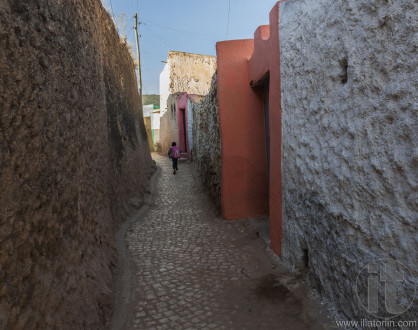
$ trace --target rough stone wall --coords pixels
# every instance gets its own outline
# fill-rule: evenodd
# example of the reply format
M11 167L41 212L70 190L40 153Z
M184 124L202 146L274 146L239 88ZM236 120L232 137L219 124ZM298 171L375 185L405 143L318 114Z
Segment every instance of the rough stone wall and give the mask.
M113 235L115 226L127 214L127 201L134 201L143 195L150 173L152 162L149 154L132 59L125 46L120 41L111 19L98 0L34 1L0 0L0 272L0 329L103 329L109 319L113 302L113 275L117 261Z
M211 80L213 75L216 70L216 59L214 56L194 54L174 51L169 51L166 65L160 75L160 106L162 113L163 113L169 109L167 101L168 95L183 92L190 94L201 95L205 95L208 93L211 86Z
M192 133L193 139L192 158L203 182L207 188L211 196L219 208L220 207L221 187L221 143L217 94L217 75L215 71L212 81L210 90L203 100L197 103L190 102L193 115Z
M299 264L303 258L309 269L310 280L333 305L342 316L353 319L370 316L360 306L355 293L356 278L362 267L374 259L389 257L404 264L416 273L418 263L417 246L417 173L417 131L416 126L418 74L417 67L418 3L413 0L388 1L384 0L351 1L339 0L294 0L280 4L280 37L283 126L282 164L283 186L283 257L292 264ZM417 303L401 317L407 320L417 315ZM412 287L417 277L407 279ZM368 289L363 286L359 291L366 295Z
M178 146L179 143L177 119L177 99L181 93L170 94L167 100L167 110L161 118L160 121L160 146L162 154L167 154L171 146L172 142L176 142Z
M185 92L189 94L204 95L208 93L211 86L211 80L216 68L216 59L214 56L194 54L170 51L168 55L168 62L170 66L170 93Z

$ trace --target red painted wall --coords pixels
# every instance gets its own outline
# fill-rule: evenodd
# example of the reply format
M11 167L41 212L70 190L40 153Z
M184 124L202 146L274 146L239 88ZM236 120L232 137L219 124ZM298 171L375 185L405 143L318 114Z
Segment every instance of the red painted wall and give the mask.
M177 99L176 108L177 123L178 123L179 144L178 146L182 149L184 158L190 158L190 148L188 132L188 99L195 102L203 97L195 94L181 93ZM183 110L185 114L185 126L183 120ZM186 130L186 139L185 141L184 134L184 130ZM187 145L187 148L184 147Z
M218 67L218 92L222 147L222 211L225 219L235 219L270 214L270 232L271 246L274 252L281 255L282 229L282 194L281 171L281 97L280 74L280 56L278 24L279 20L279 1L270 12L270 25L260 26L254 34L254 40L244 40L226 41L217 43ZM263 101L260 88L251 88L262 80L269 76L269 119L270 141L270 193L268 189L264 127Z
M234 40L234 41L217 42L218 74L218 100L222 145L222 184L221 203L223 216L227 219L237 219L268 214L268 186L266 156L264 133L264 124L262 96L260 92L251 88L248 79L248 61L253 51L253 40Z
M273 8L270 13L270 25L258 27L254 35L254 41L255 43L254 52L249 62L249 79L253 84L260 80L268 73L270 78L269 95L270 152L270 196L269 200L270 212L270 229L271 247L276 253L281 254L282 229L282 194L281 171L281 97L280 70L280 55L279 32L279 1Z
M181 149L183 153L186 153L185 158L189 158L189 152L190 152L187 134L188 112L188 95L187 93L183 93L178 97L177 102L177 118L179 137L179 145L178 145ZM183 116L183 112L185 116L185 121L186 125L184 125ZM186 140L184 137L184 131L186 131ZM185 152L187 149L187 153Z

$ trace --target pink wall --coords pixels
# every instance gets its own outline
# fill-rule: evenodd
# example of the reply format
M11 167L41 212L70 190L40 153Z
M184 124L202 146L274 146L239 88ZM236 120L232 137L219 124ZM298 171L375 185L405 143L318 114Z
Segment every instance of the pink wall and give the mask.
M269 95L269 113L270 135L270 196L269 201L270 213L270 230L271 246L274 251L279 254L281 253L282 230L282 193L281 170L281 95L280 72L280 58L279 29L278 25L279 19L279 1L273 8L270 13L270 25L258 27L254 35L254 39L255 43L254 52L249 62L249 79L252 84L256 83L268 74L270 78Z
M218 68L218 92L222 147L222 211L225 219L234 219L266 214L270 214L270 229L271 247L277 254L281 255L282 227L282 195L281 172L281 115L280 58L278 23L279 21L279 2L270 11L270 25L260 26L254 34L254 40L238 40L217 42ZM251 88L269 76L269 117L270 139L270 193L268 192L267 171L265 143L263 101L260 88Z
M182 150L184 154L183 157L188 159L190 156L190 150L189 139L187 131L188 123L188 100L196 100L200 96L193 94L181 93L177 100L177 112L176 110L177 115L178 131L179 137L178 135L179 146ZM184 123L183 116L183 112L185 117L185 121ZM186 130L186 140L184 133Z
M221 203L223 216L227 219L235 219L268 214L268 189L267 170L264 134L264 122L262 97L261 93L250 87L248 76L248 61L253 51L253 40L234 40L217 43L218 71L218 100L222 146L222 176Z
M187 106L188 102L188 95L187 93L183 93L178 97L177 102L177 118L179 137L179 144L178 146L182 149L183 153L187 154L186 158L189 158L189 154L190 152L188 140L187 135L187 130L188 116L187 112L188 108ZM185 122L184 124L183 115L184 114ZM184 132L186 132L186 140L185 137Z

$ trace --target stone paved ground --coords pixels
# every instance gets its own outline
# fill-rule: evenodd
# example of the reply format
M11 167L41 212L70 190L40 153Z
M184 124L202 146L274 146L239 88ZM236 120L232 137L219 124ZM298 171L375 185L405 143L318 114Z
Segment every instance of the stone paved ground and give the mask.
M265 243L247 226L242 222L227 222L216 216L216 212L198 180L192 175L192 164L179 164L179 172L173 176L170 159L154 153L153 157L160 169L153 197L147 211L127 232L128 248L135 271L133 275L134 304L127 323L129 329L321 329L328 328L326 318L322 316L316 303L309 299L302 281L275 264L267 252Z

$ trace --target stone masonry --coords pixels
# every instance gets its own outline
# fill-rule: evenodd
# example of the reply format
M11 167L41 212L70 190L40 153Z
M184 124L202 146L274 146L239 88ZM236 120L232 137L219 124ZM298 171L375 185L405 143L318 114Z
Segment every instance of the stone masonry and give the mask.
M180 94L181 93L170 94L167 100L168 110L161 116L160 121L160 138L161 152L166 155L171 147L172 142L176 142L178 144L179 137L177 121L177 100Z
M99 0L30 0L24 1L0 0L0 271L0 329L104 329L112 311L115 267L117 263L113 235L115 226L127 215L128 203L138 206L146 188L152 165L143 122L133 63L125 44L120 40L111 18L103 8Z
M191 107L191 111L193 115L192 130L193 143L192 148L192 158L195 165L204 184L207 188L210 195L213 199L218 207L220 207L221 183L221 141L219 123L219 116L217 94L217 74L215 73L212 79L211 88L209 92L204 99L197 103L190 102Z
M356 279L363 267L376 259L391 258L409 268L412 273L405 273L401 304L407 307L417 286L418 206L417 109L418 68L417 46L418 24L418 2L413 0L388 1L384 0L351 1L339 0L293 0L280 4L280 35L283 127L283 159L282 163L283 187L283 258L293 265L308 265L310 281L334 307L339 315L346 319L373 317L359 304L367 298L367 281L356 287ZM418 314L417 301L400 317L404 320L414 320ZM384 310L383 283L381 281L379 307Z
M169 109L167 106L167 100L170 94L185 92L189 94L202 95L206 95L210 89L211 79L216 69L216 58L213 56L196 54L174 51L169 51L166 65L160 75L160 108L163 113Z

